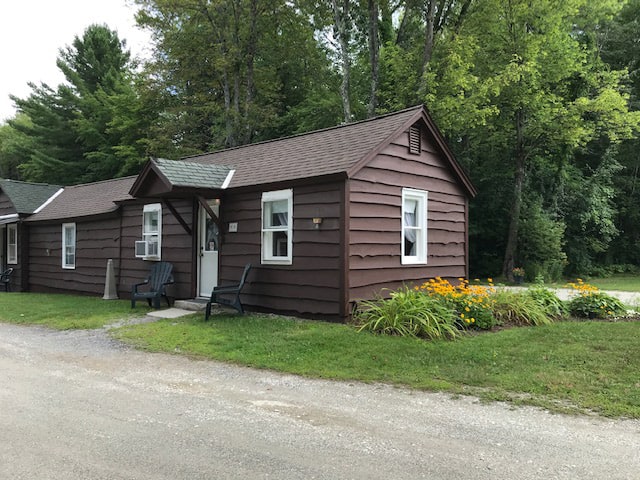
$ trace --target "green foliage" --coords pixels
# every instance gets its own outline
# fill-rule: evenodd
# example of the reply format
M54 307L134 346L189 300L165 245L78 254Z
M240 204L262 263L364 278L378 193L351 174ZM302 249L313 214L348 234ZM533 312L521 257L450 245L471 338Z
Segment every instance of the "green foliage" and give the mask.
M535 298L535 294L531 295L526 292L517 292L505 290L501 290L492 295L493 303L493 312L498 324L503 325L527 326L529 325L533 326L544 325L552 323L552 319L547 314L547 307L542 304L539 300Z
M24 133L24 129L30 128L32 124L28 116L19 113L13 120L14 124L21 125L22 131L7 124L0 125L0 178L21 179L19 167L24 158L22 152L29 150L31 147L32 138Z
M569 301L569 309L571 314L577 317L586 318L597 318L602 319L619 317L626 314L626 308L618 299L602 292L595 291L581 293Z
M530 297L543 308L545 315L555 320L565 319L569 312L568 306L564 301L560 300L554 292L542 285L535 285L526 289L526 295Z
M458 317L457 322L459 328L486 330L490 330L497 324L492 310L493 306L492 299L486 302L478 302L474 296L464 296L455 300L455 309Z
M561 278L567 259L563 250L565 225L562 221L554 220L551 215L542 209L541 201L526 202L521 215L519 235L519 243L520 247L519 258L524 266L528 281L540 276L550 281L555 281Z
M30 140L21 144L18 154L20 172L25 180L65 185L107 179L137 172L145 154L145 137L150 119L142 114L138 95L134 92L130 56L115 32L105 26L90 25L81 37L75 37L72 45L61 51L57 64L68 82L55 89L43 84L39 86L31 84L32 94L26 99L12 97L20 112L30 118L28 123L17 118L10 122L11 127Z
M410 288L406 287L396 291L390 292L390 299L380 298L374 301L368 301L362 302L354 317L355 323L359 325L359 329L388 335L412 336L430 339L451 339L460 336L460 331L456 328L454 314L451 308L443 301Z
M606 251L613 240L619 233L615 224L616 212L614 199L613 179L621 170L620 165L612 158L613 152L608 150L603 154L594 168L586 164L584 168L590 172L587 176L578 167L567 167L567 173L565 185L565 191L562 197L562 208L566 213L567 236L566 247L568 266L566 273L574 275L583 274L591 274L599 255Z

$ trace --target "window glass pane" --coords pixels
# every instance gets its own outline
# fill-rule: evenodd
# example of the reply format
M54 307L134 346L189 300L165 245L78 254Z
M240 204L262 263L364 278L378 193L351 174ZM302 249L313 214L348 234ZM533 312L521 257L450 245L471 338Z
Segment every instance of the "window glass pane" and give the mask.
M286 199L267 202L264 203L264 228L283 226L287 226L288 222L288 201Z
M76 239L76 235L75 224L66 224L62 226L63 244L63 267L68 268L75 268L75 257Z
M404 203L404 226L417 226L417 218L416 214L418 205L418 201L416 200L406 199Z
M293 235L291 218L293 217L293 190L289 189L279 191L263 192L262 197L262 236L261 257L263 263L269 263L287 265L292 264L292 237Z
M272 248L273 248L272 255L275 257L287 257L288 253L288 237L287 232L278 231L272 233L273 237L273 241Z
M9 225L7 228L7 262L11 264L17 264L17 225Z
M157 211L148 211L144 213L144 233L151 233L158 232L158 218L159 216Z
M402 263L414 264L417 263L426 263L427 247L426 243L427 233L427 192L418 190L408 189L404 189L402 197Z

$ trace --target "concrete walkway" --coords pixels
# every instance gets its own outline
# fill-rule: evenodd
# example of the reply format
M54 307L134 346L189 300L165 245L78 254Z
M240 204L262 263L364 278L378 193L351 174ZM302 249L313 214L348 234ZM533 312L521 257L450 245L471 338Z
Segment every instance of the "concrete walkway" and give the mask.
M600 291L618 299L626 305L633 308L638 309L640 308L640 292L617 291L609 290L602 290ZM569 300L575 296L576 296L576 292L572 289L558 288L548 288L552 291L562 300ZM518 291L526 289L528 287L506 286L498 286L495 288Z

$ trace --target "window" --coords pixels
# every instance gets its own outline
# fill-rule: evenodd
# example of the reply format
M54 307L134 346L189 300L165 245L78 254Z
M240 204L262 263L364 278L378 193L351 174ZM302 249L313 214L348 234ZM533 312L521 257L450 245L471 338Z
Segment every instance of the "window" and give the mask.
M402 196L402 264L425 264L427 261L427 191L408 189L403 189Z
M62 268L69 269L75 269L76 263L76 223L66 223L62 225Z
M262 263L267 264L292 264L292 231L293 189L285 190L266 192L262 193Z
M7 227L7 264L17 264L18 261L17 256L17 224L9 224Z
M151 259L161 259L161 238L162 216L161 204L149 204L144 206L143 213L142 240L135 242L135 256L140 258Z

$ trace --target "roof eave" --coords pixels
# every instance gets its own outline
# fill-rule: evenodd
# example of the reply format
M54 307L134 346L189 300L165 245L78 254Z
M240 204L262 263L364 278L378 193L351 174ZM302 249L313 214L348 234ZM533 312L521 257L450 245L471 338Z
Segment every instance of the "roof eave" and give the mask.
M134 197L144 197L145 195L140 193L151 174L155 174L166 190L162 193L170 193L174 187L170 181L158 167L155 163L153 158L150 158L145 164L139 175L137 177L128 193Z

